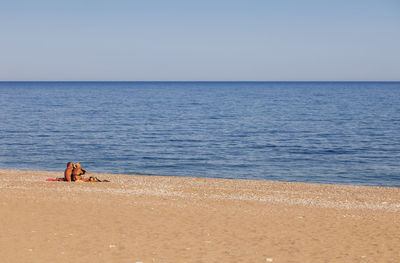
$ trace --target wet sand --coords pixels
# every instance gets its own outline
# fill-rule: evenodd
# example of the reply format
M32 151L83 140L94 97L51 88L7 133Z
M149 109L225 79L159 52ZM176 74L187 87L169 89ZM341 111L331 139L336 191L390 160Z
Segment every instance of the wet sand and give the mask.
M153 262L400 262L400 188L365 187L257 181L122 175L94 174L100 179L109 179L111 183L87 183L45 182L46 178L62 177L63 172L0 170L0 262L116 262L120 263Z

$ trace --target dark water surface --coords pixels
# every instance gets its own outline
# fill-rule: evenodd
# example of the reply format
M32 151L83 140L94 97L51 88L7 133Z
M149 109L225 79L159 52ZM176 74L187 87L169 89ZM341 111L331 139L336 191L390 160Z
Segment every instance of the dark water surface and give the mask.
M0 87L0 168L15 169L63 170L67 161L80 161L88 170L96 172L225 178L259 179L289 181L362 185L400 186L400 82L358 82L310 82L264 82L81 82L55 82L51 83L33 82L1 82Z

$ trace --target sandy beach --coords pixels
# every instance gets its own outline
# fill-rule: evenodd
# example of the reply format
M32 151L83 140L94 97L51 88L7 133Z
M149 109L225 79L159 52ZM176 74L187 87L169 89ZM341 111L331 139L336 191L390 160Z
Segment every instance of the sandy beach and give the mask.
M111 183L83 183L45 182L46 178L62 177L63 172L0 170L0 262L116 262L120 263L153 262L400 262L400 188L325 185L261 181L121 175L95 174L100 179L109 179Z

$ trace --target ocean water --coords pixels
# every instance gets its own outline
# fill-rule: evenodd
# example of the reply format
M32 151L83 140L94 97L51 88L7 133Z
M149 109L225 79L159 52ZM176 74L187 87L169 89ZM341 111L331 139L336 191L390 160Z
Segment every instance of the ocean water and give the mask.
M87 170L95 172L195 177L227 178L363 185L392 186L400 187L400 82L0 82L0 169L64 170L67 161L80 162Z

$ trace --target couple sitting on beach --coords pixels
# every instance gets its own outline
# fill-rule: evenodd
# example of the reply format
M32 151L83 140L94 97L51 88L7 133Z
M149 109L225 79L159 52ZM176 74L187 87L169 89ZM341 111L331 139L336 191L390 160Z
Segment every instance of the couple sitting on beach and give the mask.
M73 181L90 182L102 182L102 181L95 177L84 178L83 175L90 172L85 171L81 166L79 162L77 163L67 162L67 167L64 172L64 181L68 181L69 182ZM103 182L107 182L109 181L107 180L103 180Z

